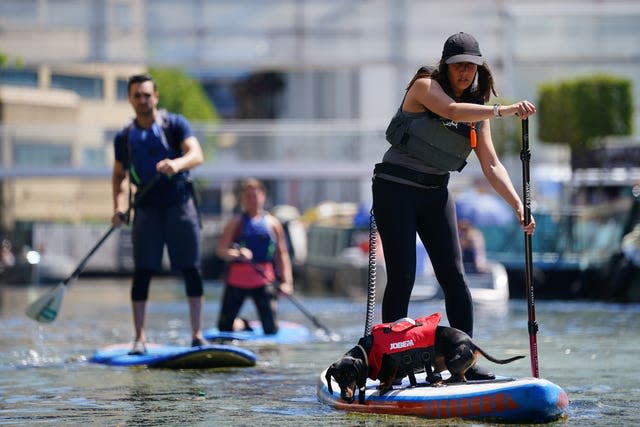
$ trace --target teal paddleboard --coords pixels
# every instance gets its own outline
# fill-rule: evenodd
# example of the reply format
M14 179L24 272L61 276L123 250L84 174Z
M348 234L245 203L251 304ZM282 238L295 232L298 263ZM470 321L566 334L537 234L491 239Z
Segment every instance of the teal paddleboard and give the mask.
M285 321L278 321L279 331L275 334L269 335L265 335L260 321L250 321L250 327L254 330L250 331L234 331L230 332L220 331L216 328L208 329L203 332L203 336L208 340L214 342L243 341L254 343L277 344L291 344L307 342L313 339L313 335L307 327L297 323Z

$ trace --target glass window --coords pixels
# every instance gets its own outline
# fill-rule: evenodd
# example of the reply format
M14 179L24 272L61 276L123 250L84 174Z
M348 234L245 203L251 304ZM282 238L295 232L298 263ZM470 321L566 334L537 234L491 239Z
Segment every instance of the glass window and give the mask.
M95 166L104 166L105 164L104 153L104 149L98 148L84 148L82 152L82 166L86 167Z
M37 20L38 13L37 0L4 0L0 2L0 16L3 19L9 19L14 22L33 22Z
M5 68L0 68L0 84L22 86L37 87L38 81L38 75L36 70L27 69Z
M131 31L133 27L132 16L129 4L118 3L113 5L112 14L112 20L114 28L120 31L124 32Z
M128 100L127 85L128 87L128 80L122 79L118 79L116 85L116 91L117 91L116 95L118 100Z
M70 145L56 145L38 142L26 142L13 145L13 167L23 166L27 167L44 166L67 166L71 165L71 157L72 151Z
M72 90L79 94L81 97L88 98L102 98L104 90L103 87L103 82L102 78L92 77L77 76L58 74L52 74L51 79L51 87L55 88Z
M103 2L89 2L82 0L48 0L47 14L46 15L47 23L53 26L62 26L74 28L87 28L94 23L101 23L104 15L104 7Z

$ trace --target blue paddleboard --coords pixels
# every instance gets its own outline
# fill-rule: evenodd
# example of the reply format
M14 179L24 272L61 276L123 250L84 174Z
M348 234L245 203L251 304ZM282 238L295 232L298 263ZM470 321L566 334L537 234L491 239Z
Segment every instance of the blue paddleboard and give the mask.
M228 332L220 331L216 328L208 329L203 332L205 339L216 342L235 341L245 341L253 343L276 344L292 344L306 342L310 341L314 336L307 327L297 323L285 321L278 321L278 325L279 329L277 333L272 335L265 335L260 321L251 321L250 325L253 331L238 331Z
M90 362L116 366L146 366L152 368L183 369L199 369L256 366L256 355L250 351L236 346L215 344L196 347L177 346L146 343L147 353L142 355L127 355L131 347L131 343L122 343L108 346L96 351L89 360Z
M544 379L536 378L520 378L498 377L494 380L475 381L437 386L427 386L425 373L415 374L418 386L412 387L407 376L403 379L401 384L381 396L378 390L379 382L367 379L364 404L358 403L358 391L352 404L341 399L339 386L332 376L332 394L328 389L325 370L321 374L317 384L317 395L319 400L340 410L359 412L417 416L434 419L449 418L459 418L476 419L515 423L539 423L557 420L566 413L569 402L567 394L557 385ZM448 372L443 372L443 379L449 378Z

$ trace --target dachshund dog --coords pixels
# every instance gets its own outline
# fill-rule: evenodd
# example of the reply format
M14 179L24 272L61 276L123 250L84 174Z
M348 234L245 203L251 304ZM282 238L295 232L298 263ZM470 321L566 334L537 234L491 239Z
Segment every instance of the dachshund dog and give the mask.
M433 347L427 348L412 349L410 353L402 354L398 357L386 354L382 357L379 371L373 375L369 359L372 344L371 335L361 338L358 344L347 352L342 358L332 364L326 371L326 379L329 392L333 393L330 378L334 377L339 386L341 398L348 403L353 403L356 387L359 391L359 403L364 405L366 378L374 376L380 381L378 389L381 396L391 389L393 382L398 378L409 375L412 386L416 386L415 372L427 371L427 383L431 385L466 382L465 373L476 364L478 356L482 355L490 361L499 364L506 364L525 357L521 355L505 359L497 359L488 354L474 343L469 335L462 331L453 327L437 326L435 332L435 343ZM437 373L448 370L452 376L444 382ZM412 359L412 363L400 362L407 359Z

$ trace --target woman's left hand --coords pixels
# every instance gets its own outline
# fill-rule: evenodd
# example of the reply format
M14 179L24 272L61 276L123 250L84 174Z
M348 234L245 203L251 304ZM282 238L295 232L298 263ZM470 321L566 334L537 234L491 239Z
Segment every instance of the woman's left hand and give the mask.
M278 290L282 293L286 294L287 295L292 295L293 293L293 284L288 282L283 282L278 286Z
M529 235L533 235L535 230L536 225L535 220L532 214L531 213L530 223L525 225L524 210L524 209L523 205L519 206L516 212L517 217L519 222L525 233Z
M521 222L521 225L523 225L523 228L527 235L533 235L535 230L536 224L533 215L531 215L531 220L529 224L525 225L524 226L524 221Z

